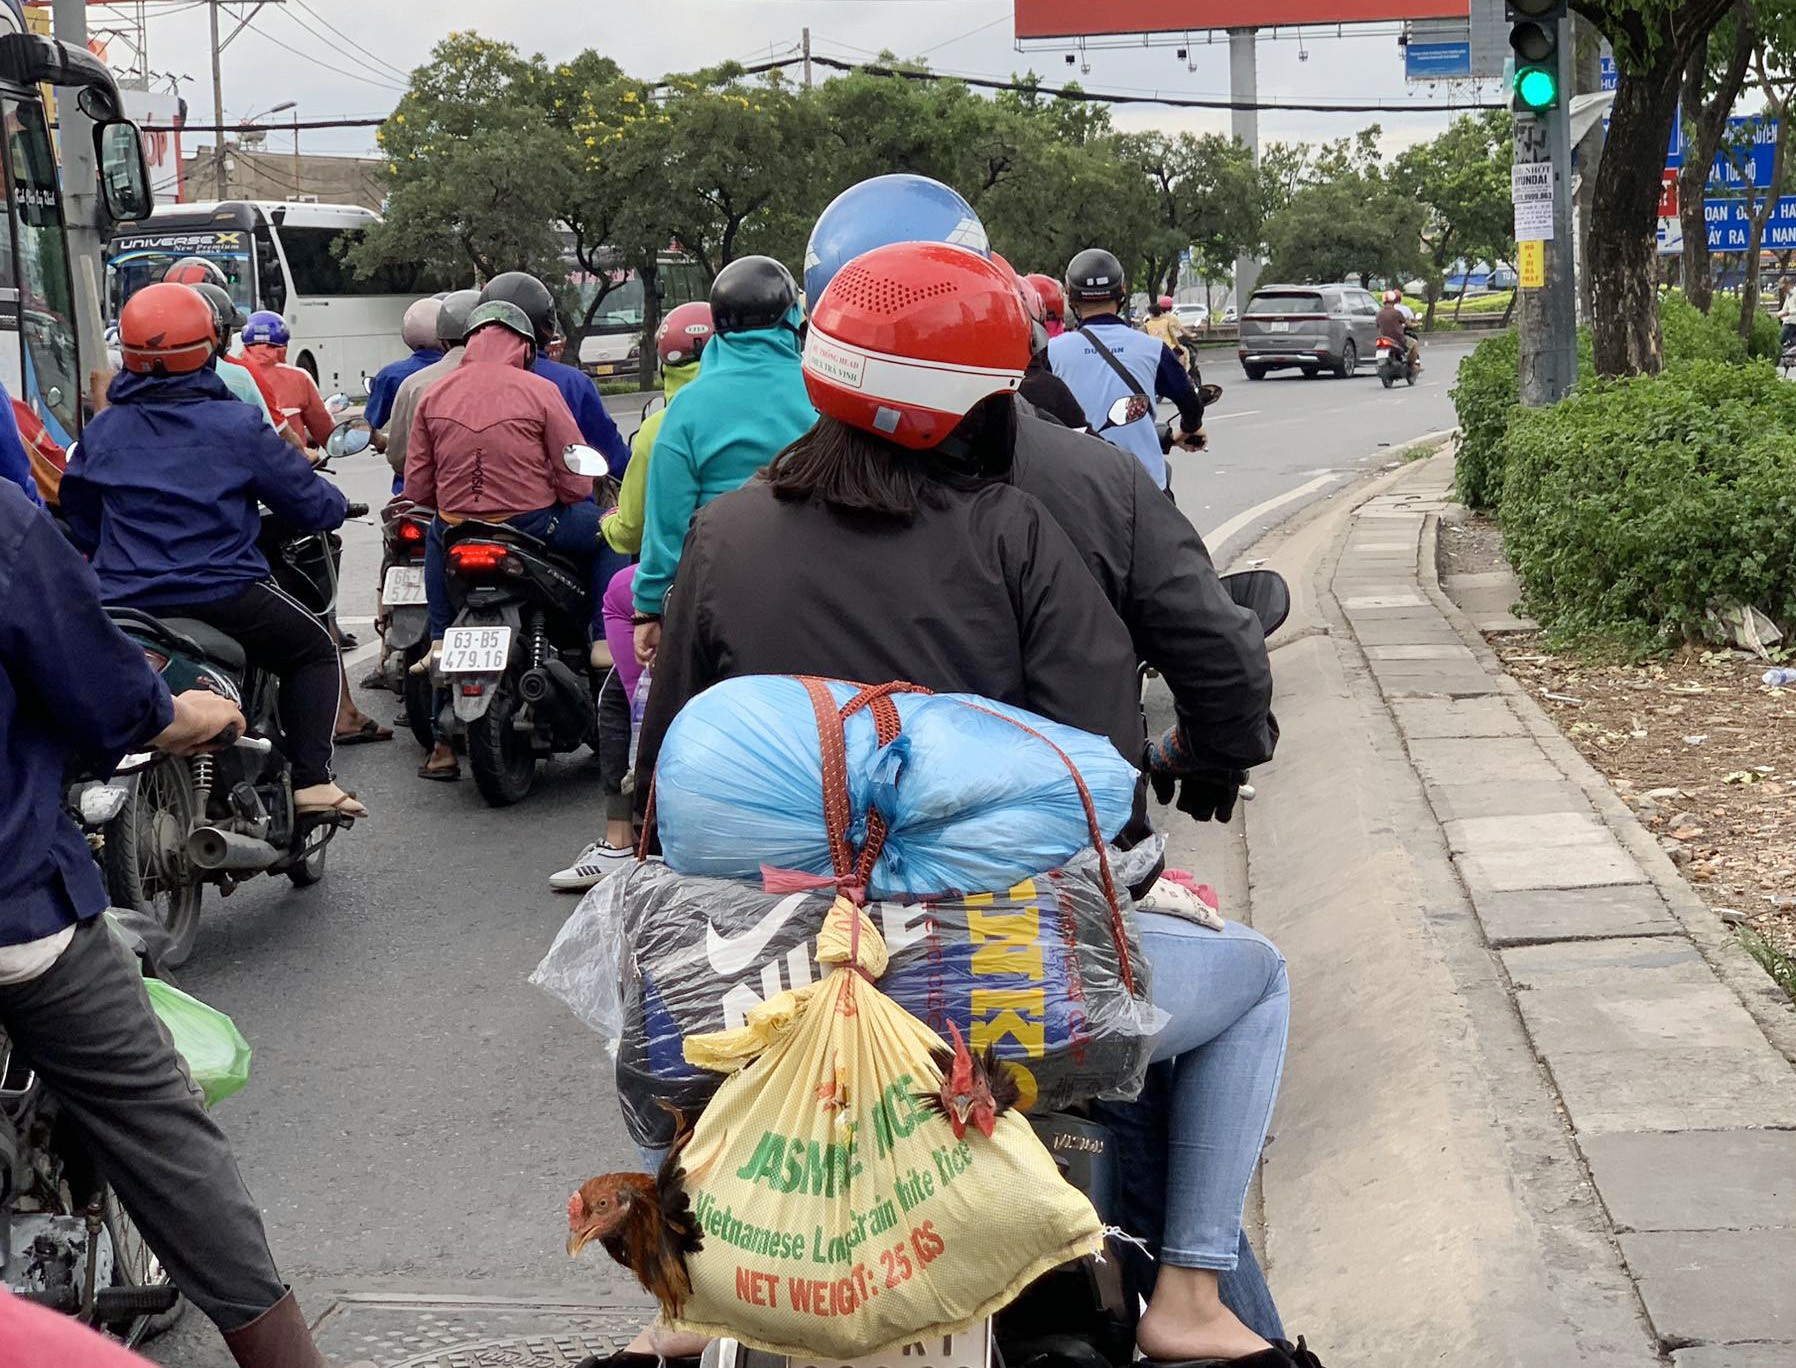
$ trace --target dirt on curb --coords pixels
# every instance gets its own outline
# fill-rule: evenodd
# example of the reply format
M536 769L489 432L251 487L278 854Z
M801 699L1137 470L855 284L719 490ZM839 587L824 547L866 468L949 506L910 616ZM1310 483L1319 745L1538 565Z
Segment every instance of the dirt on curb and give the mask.
M1506 668L1639 817L1691 884L1725 922L1754 929L1787 955L1796 955L1796 689L1768 686L1762 677L1773 665L1743 651L1690 649L1642 664L1603 664L1549 651L1537 634L1504 634L1489 639ZM1440 524L1439 569L1443 577L1507 569L1500 526L1484 514L1467 514Z

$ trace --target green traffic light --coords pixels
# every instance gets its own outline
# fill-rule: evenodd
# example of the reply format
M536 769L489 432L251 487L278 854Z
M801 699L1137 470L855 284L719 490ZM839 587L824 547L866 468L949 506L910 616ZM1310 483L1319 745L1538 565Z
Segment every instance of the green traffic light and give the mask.
M1542 111L1549 110L1557 106L1559 99L1559 82L1555 73L1543 67L1524 68L1517 73L1515 91L1522 106L1529 110Z

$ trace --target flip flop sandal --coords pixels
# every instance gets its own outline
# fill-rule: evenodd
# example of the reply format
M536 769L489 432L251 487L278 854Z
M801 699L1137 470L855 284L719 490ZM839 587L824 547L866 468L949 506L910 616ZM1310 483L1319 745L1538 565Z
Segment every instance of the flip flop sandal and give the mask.
M336 746L351 746L390 741L394 739L394 732L390 729L384 728L373 719L368 719L359 730L349 733L336 733L334 739Z
M432 767L427 765L419 767L417 774L422 779L435 782L458 782L462 777L461 767L457 764L449 767Z
M344 791L338 799L328 803L295 803L295 811L298 816L337 816L355 819L367 818L370 813L359 801L353 792Z

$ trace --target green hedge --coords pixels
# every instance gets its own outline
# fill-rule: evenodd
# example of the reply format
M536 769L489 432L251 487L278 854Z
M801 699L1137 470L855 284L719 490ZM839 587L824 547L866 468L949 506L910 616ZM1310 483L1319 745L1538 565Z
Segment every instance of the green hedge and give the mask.
M1752 604L1786 625L1796 620L1796 408L1796 388L1763 363L1683 361L1658 377L1587 383L1553 409L1518 411L1504 443L1507 459L1501 502L1508 554L1523 580L1530 611L1561 639L1603 638L1639 651L1697 631L1712 598L1729 598Z

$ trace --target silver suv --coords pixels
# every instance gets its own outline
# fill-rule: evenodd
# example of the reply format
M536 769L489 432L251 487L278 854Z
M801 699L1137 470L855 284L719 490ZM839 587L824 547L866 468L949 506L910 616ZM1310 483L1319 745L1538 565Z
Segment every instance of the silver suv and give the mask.
M1378 305L1371 293L1355 285L1293 286L1273 285L1256 288L1239 323L1238 355L1248 378L1257 382L1274 369L1298 368L1311 379L1326 369L1343 378L1351 377L1362 363L1376 363Z

